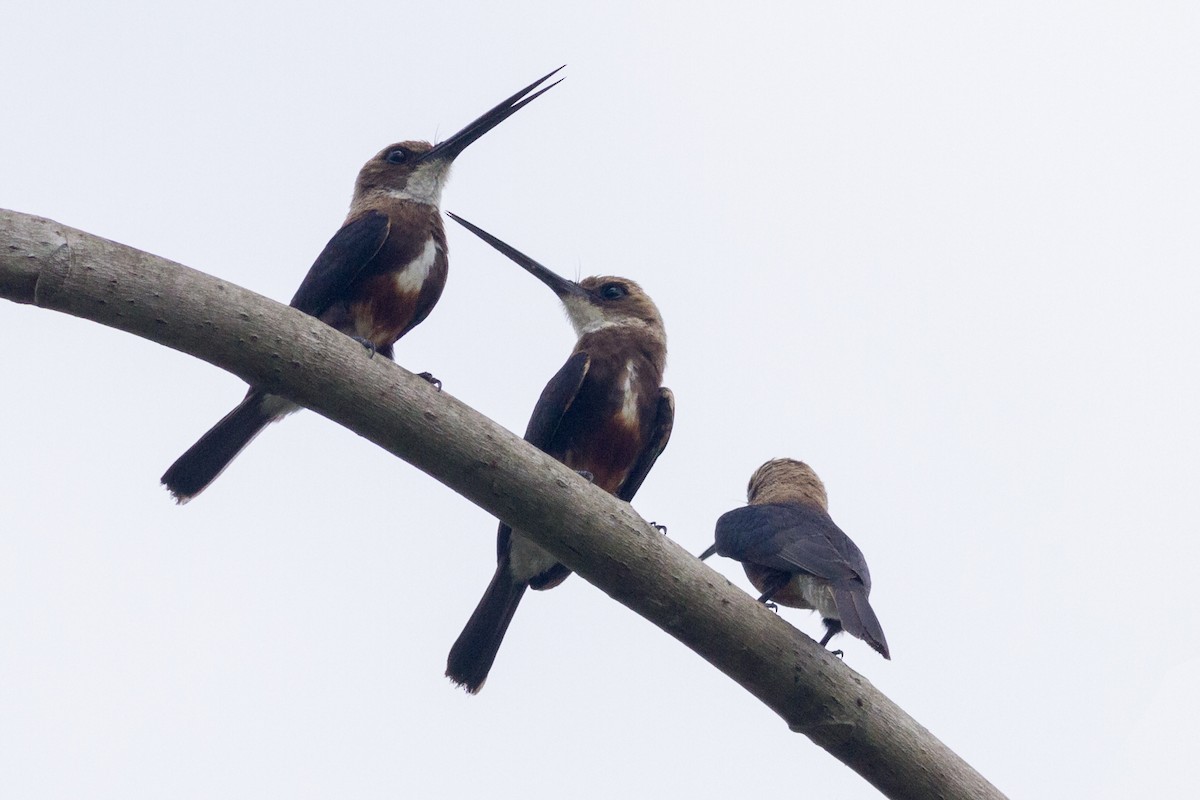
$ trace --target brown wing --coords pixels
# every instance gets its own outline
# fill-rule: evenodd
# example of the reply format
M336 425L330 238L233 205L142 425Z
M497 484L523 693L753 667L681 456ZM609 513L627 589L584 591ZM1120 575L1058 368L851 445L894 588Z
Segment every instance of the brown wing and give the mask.
M291 300L290 305L317 318L334 303L342 299L345 292L386 241L390 228L389 216L376 210L370 210L343 225L334 235L317 258Z
M585 352L575 352L551 379L542 392L529 421L524 437L526 441L544 451L550 446L564 416L573 404L586 377L590 364L590 356Z
M616 494L622 500L630 502L644 481L659 456L667 446L672 431L675 408L673 393L667 387L660 387L660 393L655 420L649 441L634 466Z
M524 436L525 440L544 451L549 447L564 416L573 403L585 379L590 363L590 357L585 352L575 352L551 379L543 390L532 414ZM501 522L498 529L497 544L498 558L502 559L507 553L511 529L507 524Z

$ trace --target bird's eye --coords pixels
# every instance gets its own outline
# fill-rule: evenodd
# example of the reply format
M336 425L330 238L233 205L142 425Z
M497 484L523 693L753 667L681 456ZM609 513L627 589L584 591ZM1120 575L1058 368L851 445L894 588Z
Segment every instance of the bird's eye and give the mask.
M626 289L623 285L616 283L609 283L600 288L600 294L604 299L613 300L626 296L628 293Z
M389 163L398 164L405 162L409 156L409 152L401 147L388 152L385 158Z

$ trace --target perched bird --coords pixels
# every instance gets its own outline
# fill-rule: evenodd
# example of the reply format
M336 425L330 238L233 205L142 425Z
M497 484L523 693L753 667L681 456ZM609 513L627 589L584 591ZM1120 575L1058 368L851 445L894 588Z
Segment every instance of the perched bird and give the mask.
M632 499L668 442L673 423L674 401L671 391L661 385L666 359L665 329L658 309L637 283L620 277L589 277L577 283L563 278L474 225L451 213L453 218L545 283L561 300L578 338L570 357L543 390L528 424L524 439L579 473L590 473L593 483L627 502ZM446 675L471 693L478 692L485 682L509 624L526 589L544 590L559 585L571 571L527 537L501 522L498 532L496 572L484 595L449 653Z
M469 145L560 81L530 92L555 74L557 69L513 95L437 146L423 141L405 141L385 147L359 170L347 219L314 262L289 305L318 318L388 358L392 357L394 342L426 318L441 295L448 274L447 245L439 205L453 160ZM294 403L251 386L244 400L205 434L163 474L161 481L181 504L205 489L267 425L299 409ZM431 375L421 375L436 384Z
M823 483L807 464L791 459L774 459L764 464L752 475L748 487L748 505L723 514L716 523L716 542L700 556L701 561L715 553L740 561L750 581L761 594L760 602L772 601L786 606L814 610L820 613L828 631L819 644L824 647L834 635L843 630L866 642L885 658L890 659L889 648L879 622L867 599L872 583L864 556L852 540L835 525L827 512L827 496Z

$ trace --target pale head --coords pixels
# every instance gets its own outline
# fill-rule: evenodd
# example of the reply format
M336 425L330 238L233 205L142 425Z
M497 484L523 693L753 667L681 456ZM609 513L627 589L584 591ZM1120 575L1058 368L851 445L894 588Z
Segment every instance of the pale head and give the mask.
M555 70L513 94L453 135L435 145L424 141L403 141L383 149L361 169L356 183L353 207L383 196L435 206L440 204L442 190L449 175L450 167L456 157L471 144L553 86L557 81L536 91L532 91L560 70Z
M747 498L749 503L800 503L821 508L827 511L828 503L825 487L813 469L803 462L787 458L769 460L756 470L750 480L747 491Z
M424 157L433 150L433 145L427 142L414 140L395 143L382 150L362 167L356 181L354 199L354 204L378 200L381 196L435 206L439 206L443 188L448 178L452 160Z
M661 316L655 304L639 285L630 279L613 276L593 276L576 283L561 278L563 289L551 285L562 301L569 319L578 336L611 327L623 327L641 330L660 339L665 345L665 330Z
M613 276L593 276L577 282L566 279L489 233L452 212L446 212L449 216L539 279L559 297L578 336L609 328L623 328L636 330L658 347L665 350L665 330L661 316L655 304L638 284L630 279Z

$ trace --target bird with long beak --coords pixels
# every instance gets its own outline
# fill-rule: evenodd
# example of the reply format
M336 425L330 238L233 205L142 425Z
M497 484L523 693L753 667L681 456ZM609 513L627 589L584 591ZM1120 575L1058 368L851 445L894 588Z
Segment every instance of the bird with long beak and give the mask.
M807 464L791 459L774 459L764 464L752 475L748 487L748 505L723 514L716 523L715 543L699 556L702 561L715 553L742 562L747 577L761 594L759 601L819 611L827 631L820 644L824 648L833 636L843 630L866 642L888 660L891 655L881 626L868 600L872 581L862 552L829 516L826 489L818 476Z
M443 291L448 272L447 243L440 210L441 195L454 159L472 143L562 80L533 91L560 70L555 70L509 97L457 133L436 145L421 141L404 141L384 148L361 168L356 180L350 210L344 222L315 261L289 304L356 339L373 352L392 358L394 343L428 316ZM299 409L290 401L251 386L244 400L205 434L164 472L161 481L181 504L204 490L267 425ZM436 383L426 372L421 376Z
M563 278L478 227L451 213L453 218L545 283L560 298L578 338L570 357L543 390L528 424L524 439L576 471L591 474L593 483L627 502L632 499L669 440L674 418L674 398L670 390L661 386L666 358L665 330L657 307L636 282L615 276L589 277L577 283ZM501 522L498 531L496 571L486 592L449 653L446 676L475 694L483 685L525 589L545 590L559 585L571 570L520 532Z

